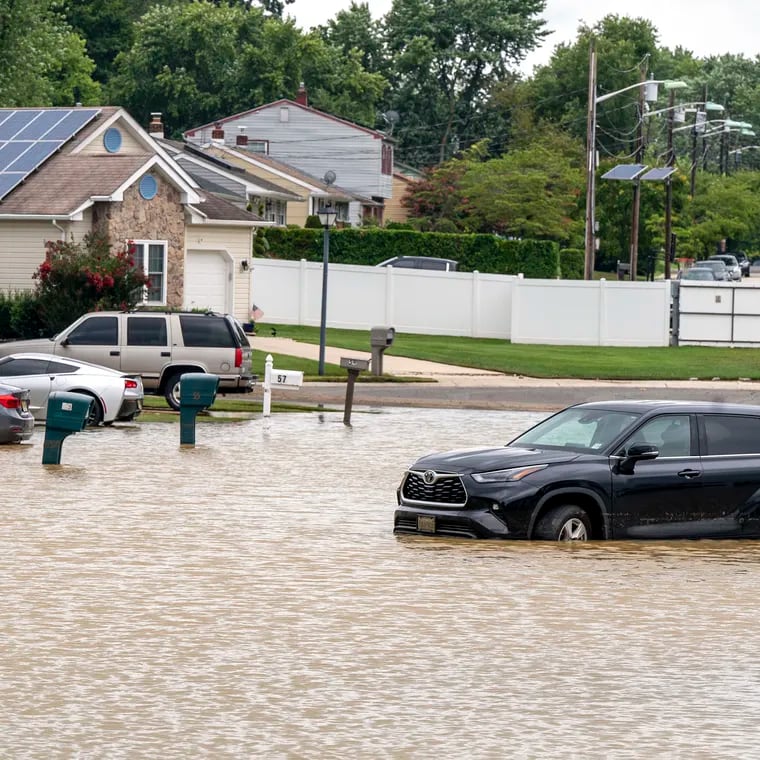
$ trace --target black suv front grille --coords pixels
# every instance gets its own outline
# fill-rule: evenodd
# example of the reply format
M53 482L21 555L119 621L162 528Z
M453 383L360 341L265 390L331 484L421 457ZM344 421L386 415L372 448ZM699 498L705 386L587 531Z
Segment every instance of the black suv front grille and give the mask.
M443 504L453 506L461 506L465 504L467 496L463 483L459 475L437 474L434 482L430 484L425 483L422 472L408 471L402 487L402 497L407 502L419 502L429 504Z

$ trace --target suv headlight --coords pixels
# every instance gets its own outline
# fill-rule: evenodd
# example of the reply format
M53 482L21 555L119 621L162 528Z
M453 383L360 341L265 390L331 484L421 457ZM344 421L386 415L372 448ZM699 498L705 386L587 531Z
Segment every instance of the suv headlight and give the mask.
M513 481L518 481L536 472L547 468L545 463L540 465L534 465L472 474L472 478L477 482L482 483Z

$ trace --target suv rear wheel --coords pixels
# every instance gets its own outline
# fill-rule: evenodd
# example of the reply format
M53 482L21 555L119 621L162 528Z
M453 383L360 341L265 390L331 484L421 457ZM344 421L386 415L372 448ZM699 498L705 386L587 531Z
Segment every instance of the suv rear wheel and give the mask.
M164 395L166 400L170 407L176 411L180 410L180 383L181 373L175 373L167 379L164 390Z

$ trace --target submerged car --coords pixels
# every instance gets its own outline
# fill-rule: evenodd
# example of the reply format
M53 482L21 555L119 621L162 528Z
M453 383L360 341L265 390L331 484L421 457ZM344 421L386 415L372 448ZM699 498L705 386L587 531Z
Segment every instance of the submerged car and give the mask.
M760 538L760 406L703 402L659 401L612 401L576 404L544 420L504 446L430 454L418 460L406 472L397 491L394 531L400 533L488 538L564 541L597 539Z
M0 443L19 443L28 439L32 436L34 428L34 419L29 409L30 391L0 382Z
M131 420L141 413L144 394L141 377L128 375L115 370L86 362L40 353L19 353L0 358L0 380L15 385L29 389L29 408L36 421L46 421L49 394L54 391L78 392L89 396L93 399L87 421L88 426Z

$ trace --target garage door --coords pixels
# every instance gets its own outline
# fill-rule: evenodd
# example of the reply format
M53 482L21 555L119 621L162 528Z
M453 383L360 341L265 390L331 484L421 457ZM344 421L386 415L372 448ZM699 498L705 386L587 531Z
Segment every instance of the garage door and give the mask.
M225 255L219 252L199 251L188 251L186 263L185 280L185 309L209 309L224 313L231 311L228 283L229 275L228 260Z

